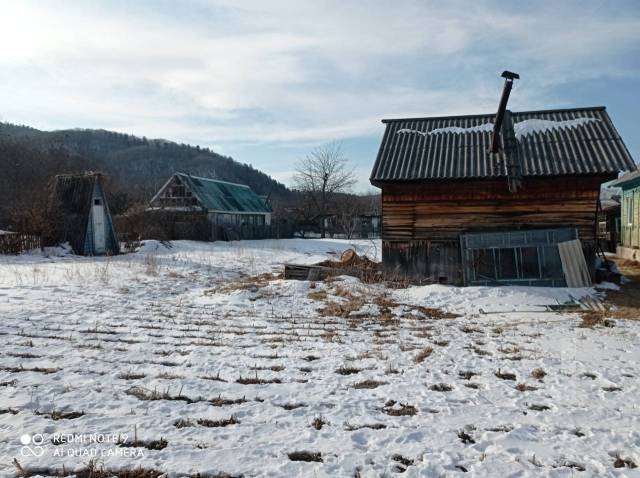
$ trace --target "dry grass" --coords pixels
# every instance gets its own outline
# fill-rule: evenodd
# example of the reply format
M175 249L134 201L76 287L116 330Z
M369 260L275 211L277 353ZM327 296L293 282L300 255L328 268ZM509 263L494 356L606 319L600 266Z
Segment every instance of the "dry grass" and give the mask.
M311 292L306 296L310 299L317 301L325 301L327 298L327 292L324 290L318 290L316 291Z
M45 374L52 374L62 370L61 368L49 367L50 368L44 367L0 367L0 371L5 371L10 373L33 372Z
M298 451L288 453L288 458L292 461L317 462L323 462L322 456L321 452Z
M234 414L230 418L226 419L214 420L201 418L196 421L198 425L210 428L224 427L232 425L239 424L240 422Z
M129 371L128 372L124 372L117 375L118 380L119 379L128 380L134 380L141 379L146 377L146 374L142 373L137 373Z
M418 411L416 407L412 405L402 403L398 404L395 400L390 400L385 403L385 407L381 410L386 414L392 416L412 416L416 415Z
M459 377L466 380L469 380L475 376L481 375L479 374L481 373L469 370L465 371L459 371L458 374Z
M122 442L118 443L118 447L129 448L145 448L149 450L160 450L164 449L168 445L168 441L161 437L159 440L149 440L145 441L136 439L132 442Z
M47 417L55 421L60 420L69 420L78 418L85 415L85 412L68 411L70 412L58 411L55 410L48 413L42 413L38 411L35 412L36 415L42 415Z
M531 376L536 379L539 380L541 380L547 375L545 371L541 368L536 368L531 372Z
M259 385L263 384L282 383L282 380L278 378L267 379L263 379L258 377L257 370L254 377L242 377L242 374L236 381L236 383L247 385Z
M444 392L449 392L453 390L453 386L449 385L445 383L437 383L439 384L434 384L429 387L429 389L433 391Z
M517 377L515 373L506 372L502 372L499 368L498 371L494 373L495 376L503 380L508 380L515 381Z
M188 403L193 403L198 401L182 395L181 391L176 395L170 395L168 387L164 392L160 392L155 389L151 390L139 386L135 386L125 390L125 394L133 396L140 400L147 401L165 400L184 401Z
M361 382L356 383L351 386L355 389L372 389L377 388L377 387L382 385L386 385L388 382L372 380L368 379L370 380L365 380Z
M387 428L387 425L382 423L376 423L364 424L354 425L347 423L345 423L345 430L350 431L354 431L365 428L376 430L385 429Z
M315 416L311 424L311 426L317 430L322 430L323 426L328 424L327 420L322 416Z
M210 295L218 293L227 294L241 290L251 290L256 291L261 288L268 286L270 282L282 277L282 274L266 273L265 273L254 276L246 277L234 282L232 281L225 282L215 288L204 291L206 295Z
M599 311L593 310L589 310L587 311L581 311L581 317L582 319L578 327L584 328L607 327L613 327L616 323L612 320L606 317L611 314L610 310Z
M361 309L365 305L366 301L363 297L357 297L353 296L342 302L328 302L325 308L320 310L320 314L323 316L348 318L351 313Z
M417 354L414 359L414 362L418 364L421 363L433 353L433 348L431 347L426 347Z
M158 478L164 474L164 472L152 469L138 468L105 469L103 465L99 467L95 460L91 460L86 467L79 469L74 469L39 467L23 467L15 457L13 463L17 470L16 475L23 478L27 478L39 476L60 477L91 478Z
M222 406L226 406L240 404L247 402L246 398L244 397L236 399L232 399L224 398L220 396L217 396L219 397L209 400L209 403L214 406L220 407Z
M529 385L525 383L520 383L515 386L515 389L522 392L529 391L534 391L538 389L537 387Z
M362 371L362 369L354 367L344 366L342 366L337 369L334 371L338 374L343 375L349 375L358 373Z

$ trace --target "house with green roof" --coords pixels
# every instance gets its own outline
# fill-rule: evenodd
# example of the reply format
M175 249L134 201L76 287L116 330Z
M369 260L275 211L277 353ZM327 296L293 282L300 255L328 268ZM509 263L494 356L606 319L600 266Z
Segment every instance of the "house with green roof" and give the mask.
M621 257L628 259L635 260L640 262L640 171L634 171L625 174L612 183L610 187L618 187L622 189L621 206L621 230L620 243L616 250L616 254Z
M272 210L265 197L257 195L250 187L246 185L195 176L183 173L175 173L161 188L150 202L150 209L158 209L170 211L183 211L187 212L200 211L206 212L209 223L212 229L216 226L228 228L234 228L244 226L269 226L271 222L271 216Z

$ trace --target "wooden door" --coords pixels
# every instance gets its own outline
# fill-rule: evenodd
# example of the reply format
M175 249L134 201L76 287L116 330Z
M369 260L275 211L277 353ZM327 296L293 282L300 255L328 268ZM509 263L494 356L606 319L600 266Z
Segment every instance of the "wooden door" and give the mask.
M106 230L104 205L101 198L96 198L93 200L92 213L94 248L94 253L104 253L106 248Z

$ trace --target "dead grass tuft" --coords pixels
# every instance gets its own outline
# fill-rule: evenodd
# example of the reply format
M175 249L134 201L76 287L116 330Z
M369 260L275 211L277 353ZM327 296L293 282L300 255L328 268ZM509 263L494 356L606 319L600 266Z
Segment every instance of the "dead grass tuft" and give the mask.
M310 299L317 301L325 301L327 298L327 292L324 290L318 290L316 291L311 292L306 296Z
M385 429L387 428L387 425L380 423L363 424L355 425L347 423L345 423L345 430L350 431L355 431L360 429L365 428L376 430Z
M454 387L448 384L444 383L437 383L439 384L434 384L429 387L430 390L440 392L448 392L452 391Z
M240 422L234 414L230 418L217 420L205 419L204 418L198 419L196 423L201 426L207 427L209 428L224 427L232 425L239 424Z
M460 430L457 434L463 444L475 444L476 442L471 435L464 430Z
M143 373L137 373L130 371L127 372L124 372L117 375L118 380L119 379L128 380L135 380L144 378L147 376Z
M520 383L515 386L515 389L521 392L530 391L534 391L538 389L537 387L529 385L525 383Z
M263 379L258 377L257 370L255 376L256 377L242 377L242 374L236 381L236 383L247 385L257 385L277 383L282 383L282 380L278 378L267 379Z
M0 367L0 371L5 371L10 373L33 372L45 374L52 374L62 370L61 368L49 367Z
M334 371L338 374L343 375L349 375L358 373L364 370L356 367L342 366L337 369Z
M366 301L363 297L358 296L358 297L353 296L348 298L343 302L328 302L326 307L320 310L320 314L323 316L348 318L351 313L361 309L365 305Z
M311 426L317 430L322 430L323 426L328 424L327 420L322 415L314 417L314 418L311 424Z
M465 371L459 371L458 374L459 377L466 380L469 380L475 376L481 375L479 374L481 373L469 370Z
M545 371L541 368L536 368L531 372L531 376L536 379L539 380L541 380L547 375Z
M581 314L582 319L578 327L583 328L608 327L614 327L615 323L613 320L606 318L606 315L609 315L609 311L605 310L606 311L587 310L589 311L582 311ZM640 315L640 308L638 312Z
M356 383L351 386L355 389L374 389L378 387L379 386L385 385L389 382L379 381L369 379L361 382Z
M515 373L506 372L502 372L499 368L498 371L494 373L495 376L503 380L508 380L515 381L517 377Z
M416 415L418 411L416 407L412 405L400 403L399 405L395 400L390 400L385 403L385 407L381 410L386 414L392 416L412 416Z
M230 399L219 396L218 397L210 400L209 401L210 404L217 407L233 405L240 404L247 402L246 398L244 397L236 399Z
M322 456L321 452L298 451L288 453L288 458L292 461L317 462L323 462Z
M184 428L191 427L195 426L195 422L189 419L179 419L174 422L174 426L177 428Z
M418 364L421 363L434 352L432 347L427 347L423 349L415 356L414 361L414 362Z
M168 444L167 440L161 437L159 440L151 440L147 441L135 440L132 442L122 442L118 443L118 446L124 448L145 448L149 450L161 450L165 448Z
M78 418L86 414L83 412L72 411L68 412L54 410L48 413L43 413L35 410L35 414L45 416L55 421L60 420L64 420L69 419L69 420Z
M603 389L601 390L608 392L613 392L622 391L622 388L617 386L606 386L601 388Z
M619 455L616 455L615 459L614 464L613 463L614 468L627 468L634 469L638 467L638 463L637 465L634 460L629 457L623 458Z

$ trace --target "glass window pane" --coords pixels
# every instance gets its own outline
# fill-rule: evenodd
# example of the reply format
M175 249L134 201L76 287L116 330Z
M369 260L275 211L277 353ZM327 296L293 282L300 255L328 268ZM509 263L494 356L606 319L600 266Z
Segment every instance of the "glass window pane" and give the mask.
M499 262L499 278L504 279L513 279L517 278L517 274L515 254L515 249L509 248L502 248L498 250Z
M477 280L489 279L496 280L495 273L493 251L494 250L488 249L473 250L475 275Z
M538 256L538 252L537 248L533 247L527 247L521 249L522 267L522 277L530 279L531 278L539 278Z

